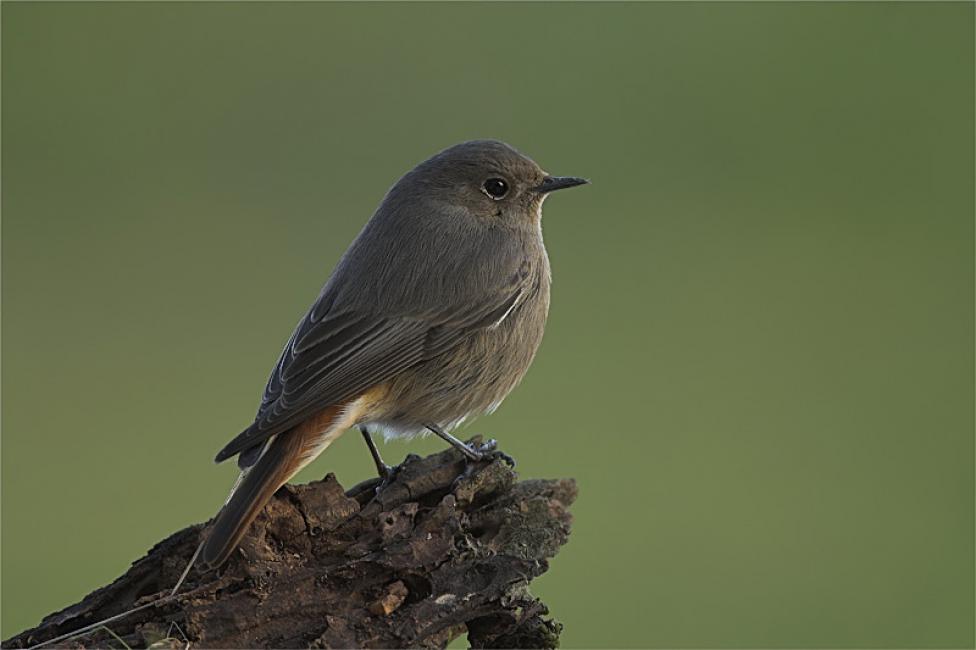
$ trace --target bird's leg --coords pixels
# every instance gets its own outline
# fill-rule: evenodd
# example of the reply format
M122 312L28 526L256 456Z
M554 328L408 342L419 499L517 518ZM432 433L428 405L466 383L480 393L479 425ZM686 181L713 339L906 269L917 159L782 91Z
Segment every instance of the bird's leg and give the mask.
M396 469L388 465L383 461L375 444L368 430L364 427L360 427L361 432L372 456L374 462L379 476L382 480L380 486L376 489L378 491L387 485L394 478Z
M482 443L476 448L458 439L445 431L438 425L432 423L428 423L424 425L433 433L447 442L452 446L463 454L468 460L473 461L493 460L499 457L510 466L515 467L515 460L510 456L496 449L497 445L497 441L490 439Z

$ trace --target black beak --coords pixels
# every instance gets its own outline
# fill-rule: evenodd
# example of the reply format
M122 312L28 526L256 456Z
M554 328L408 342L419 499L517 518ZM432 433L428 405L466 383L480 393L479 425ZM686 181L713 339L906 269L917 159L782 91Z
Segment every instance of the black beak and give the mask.
M534 188L536 192L547 193L558 190L577 186L590 183L587 179L575 177L546 176L540 185Z

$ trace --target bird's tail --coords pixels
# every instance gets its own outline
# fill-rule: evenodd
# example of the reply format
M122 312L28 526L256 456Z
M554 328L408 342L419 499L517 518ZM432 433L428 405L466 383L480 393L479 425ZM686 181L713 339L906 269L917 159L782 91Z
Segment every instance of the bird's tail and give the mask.
M297 427L270 439L265 444L265 450L255 463L243 471L229 498L219 513L208 537L199 544L173 589L168 595L138 606L36 645L31 650L45 646L54 645L99 628L106 624L147 608L154 607L174 598L198 558L211 567L219 566L229 557L250 525L277 489L332 443L357 417L356 403L329 407Z
M287 470L296 452L296 435L291 431L278 435L269 443L264 453L253 466L245 470L232 494L219 513L201 550L200 559L206 566L215 567L223 563L234 550L250 525L277 489L286 482L290 475Z
M273 437L268 443L263 453L253 465L245 470L231 495L219 513L200 552L200 561L212 568L221 565L235 549L251 524L275 492L296 473L329 445L339 432L335 431L341 408L331 408L320 414L315 420Z

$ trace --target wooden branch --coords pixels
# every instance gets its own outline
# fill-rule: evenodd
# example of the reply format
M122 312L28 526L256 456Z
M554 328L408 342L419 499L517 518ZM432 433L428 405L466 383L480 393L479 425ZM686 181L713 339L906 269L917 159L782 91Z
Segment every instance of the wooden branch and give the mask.
M237 554L220 570L201 573L194 569L178 596L165 599L198 544L204 525L189 527L160 542L116 581L88 595L82 602L46 617L40 625L3 642L3 648L20 648L38 644L140 605L161 601L82 636L56 643L57 647L122 647L185 647L262 648L443 647L466 630L472 648L555 648L562 625L547 618L547 607L528 593L528 582L548 570L548 561L568 539L571 517L567 509L577 494L572 479L517 481L516 474L501 461L467 465L456 451L450 450L427 457L408 456L394 481L375 497L375 479L345 492L331 474L316 483L281 488L252 527Z

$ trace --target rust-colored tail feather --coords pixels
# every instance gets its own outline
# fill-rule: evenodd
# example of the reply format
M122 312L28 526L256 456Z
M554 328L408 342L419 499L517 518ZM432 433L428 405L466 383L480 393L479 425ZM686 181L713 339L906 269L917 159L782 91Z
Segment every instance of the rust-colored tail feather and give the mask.
M325 409L295 428L275 436L270 441L266 450L252 466L246 470L238 485L227 502L219 513L200 554L200 561L212 568L221 565L235 549L251 524L275 492L303 467L329 445L340 432L333 430L343 425L340 417L344 412L343 405L335 405Z
M201 561L212 568L221 565L235 549L246 531L277 489L290 478L289 468L293 465L301 446L301 436L294 430L280 434L273 439L266 451L253 467L249 468L230 498L219 513L200 555Z

